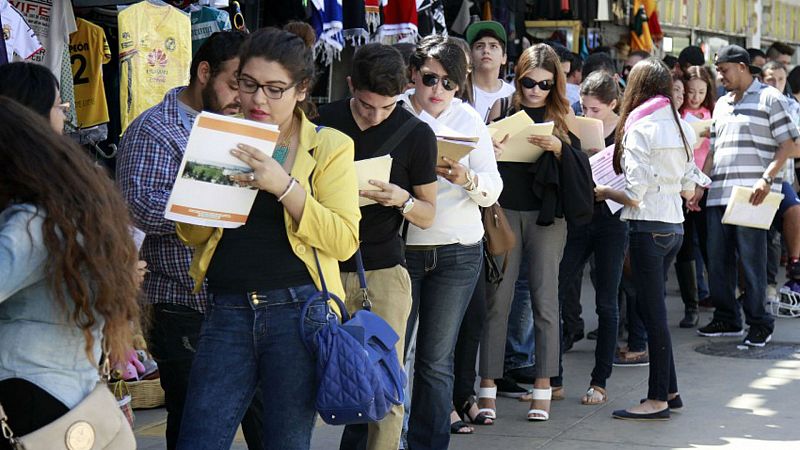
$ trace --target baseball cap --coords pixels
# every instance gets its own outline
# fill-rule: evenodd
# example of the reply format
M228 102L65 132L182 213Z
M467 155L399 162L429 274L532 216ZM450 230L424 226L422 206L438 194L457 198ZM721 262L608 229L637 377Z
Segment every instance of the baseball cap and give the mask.
M701 66L705 64L705 57L703 52L701 48L697 46L688 46L681 50L678 60L682 67L686 64L690 66Z
M487 31L499 40L505 45L507 44L507 35L505 30L499 22L493 21L479 21L469 25L465 33L466 40L471 47L477 36L483 31Z
M737 45L729 45L720 49L716 56L715 64L724 63L743 63L748 67L751 74L758 74L762 71L759 67L752 65L749 53L743 48Z

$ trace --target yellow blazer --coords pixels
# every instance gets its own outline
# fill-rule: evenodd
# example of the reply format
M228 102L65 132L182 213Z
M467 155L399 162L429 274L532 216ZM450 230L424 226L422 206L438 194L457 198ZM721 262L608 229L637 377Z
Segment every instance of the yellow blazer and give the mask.
M354 143L348 136L331 128L321 128L317 133L316 126L300 111L301 127L297 154L291 173L306 191L306 200L302 218L298 224L284 209L286 228L289 242L294 252L305 264L317 288L321 289L320 279L312 248L316 248L323 273L329 291L344 299L345 292L341 281L338 262L348 260L359 246L358 235L360 217L357 177L354 162ZM224 229L177 223L177 234L184 244L196 248L189 272L195 282L195 294L200 290L213 255L223 233ZM266 265L277 263L264 260Z

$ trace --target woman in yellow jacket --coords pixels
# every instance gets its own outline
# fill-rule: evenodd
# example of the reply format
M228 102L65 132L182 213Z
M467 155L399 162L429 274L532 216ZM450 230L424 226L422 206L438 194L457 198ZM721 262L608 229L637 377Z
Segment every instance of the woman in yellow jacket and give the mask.
M290 32L264 28L250 35L240 53L238 84L242 111L247 119L279 125L280 135L272 158L249 146L240 145L231 152L252 167L252 172L233 176L237 182L260 189L245 226L226 230L180 224L177 233L188 244L196 248L191 273L199 287L205 279L212 297L192 368L178 445L180 449L230 449L237 427L258 386L263 396L263 440L265 448L308 449L315 418L314 402L316 394L315 361L303 345L298 322L304 319L307 332L313 333L326 322L326 309L322 303L312 307L304 318L299 317L304 301L322 286L314 249L329 290L344 298L337 261L349 259L358 246L357 230L360 218L352 139L330 128L316 129L298 107L307 98L314 72L314 58L308 40Z

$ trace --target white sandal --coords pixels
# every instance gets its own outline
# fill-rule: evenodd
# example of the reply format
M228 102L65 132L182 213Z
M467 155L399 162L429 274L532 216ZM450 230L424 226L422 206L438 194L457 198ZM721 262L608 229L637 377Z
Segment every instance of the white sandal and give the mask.
M478 399L491 399L496 400L497 388L496 386L492 387L483 387L479 388ZM478 416L482 413L489 419L496 420L496 409L490 408L480 408L478 411Z
M545 421L549 420L549 412L541 409L530 409L527 414L528 421ZM538 389L534 388L532 394L532 401L539 400L552 400L552 388L542 389Z

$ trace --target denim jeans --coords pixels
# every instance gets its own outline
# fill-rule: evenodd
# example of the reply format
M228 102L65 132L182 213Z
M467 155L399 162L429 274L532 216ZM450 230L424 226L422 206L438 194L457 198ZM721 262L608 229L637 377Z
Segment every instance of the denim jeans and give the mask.
M461 324L455 349L454 370L453 404L459 412L471 396L475 395L475 381L477 377L476 369L479 346L487 313L486 302L486 275L483 262L477 282Z
M515 284L514 297L511 304L505 350L504 373L516 369L534 366L535 360L534 352L535 348L535 338L530 290L528 280L528 257L524 255L520 264L519 275Z
M666 300L666 275L681 246L682 235L672 232L636 232L634 222L630 235L630 252L633 275L637 296L637 305L639 314L645 325L647 331L650 363L649 370L649 386L647 398L652 400L667 401L668 394L677 392L677 382L670 335L667 321Z
M409 246L406 251L407 265L412 282L413 306L409 322L413 328L414 320L418 320L416 342L415 369L407 441L409 450L432 449L444 449L448 447L450 438L450 416L454 379L454 353L461 323L477 282L482 262L482 243L471 245L452 244L432 248L416 249Z
M626 222L620 221L618 216L611 215L605 209L605 204L596 207L591 224L580 226L568 225L568 234L559 273L559 298L562 308L571 286L580 285L585 265L593 254L595 262L595 301L598 318L598 336L595 351L595 364L591 376L591 385L605 388L607 380L611 374L617 337L619 316L618 305L618 295L628 237L628 227ZM553 384L559 387L563 384L562 380L556 379ZM564 369L560 364L560 373Z
M724 213L725 207L708 207L707 212L708 229L709 279L709 286L713 304L715 308L714 319L740 327L742 326L742 316L740 307L735 295L737 280L737 261L742 263L744 278L744 291L742 304L747 324L751 326L762 326L772 330L774 326L774 318L766 311L765 302L767 279L766 269L767 261L767 231L753 228L721 224L721 219Z
M627 341L628 351L633 352L643 352L647 350L647 333L643 322L638 310L638 299L636 290L634 280L623 276L621 283L621 288L626 300L626 314L628 337Z
M315 400L317 390L316 359L305 347L299 329L301 310L306 299L317 290L312 284L299 287L260 292L254 300L250 294L218 295L213 297L202 328L198 349L192 368L178 445L178 449L195 450L228 450L232 444L237 428L258 386L260 386L264 404L270 406L263 411L263 449L309 449L316 415ZM322 302L310 307L304 321L306 338L317 332L326 322L326 308Z
M161 385L165 393L165 407L167 411L166 443L168 450L174 450L177 444L192 364L197 348L204 316L199 312L185 306L166 303L153 304L151 327L149 334L149 347L158 365ZM242 428L249 450L259 450L263 447L261 433L263 427L261 414L262 404L260 396L256 395L242 420Z

